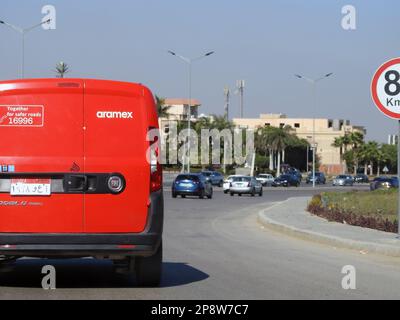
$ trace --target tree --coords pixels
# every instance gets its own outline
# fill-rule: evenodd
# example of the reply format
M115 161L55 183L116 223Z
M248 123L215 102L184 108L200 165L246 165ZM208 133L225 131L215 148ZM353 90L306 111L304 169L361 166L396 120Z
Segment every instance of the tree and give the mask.
M56 75L56 77L60 78L64 78L64 75L69 72L69 66L65 63L61 61L57 64L55 69Z
M360 146L364 144L364 135L360 132L356 131L354 132L348 132L343 136L335 138L334 142L333 142L332 146L340 149L340 162L342 166L343 170L343 175L345 172L345 168L347 167L348 169L354 165L354 172L358 172L358 164L359 160L357 156L357 151ZM351 146L351 150L349 152L348 147ZM351 154L348 153L351 151ZM346 165L344 165L344 161Z
M369 142L363 145L360 149L359 155L363 162L364 162L365 170L365 174L368 174L368 166L370 166L370 175L373 175L374 171L374 162L377 161L378 154L379 150L379 145L377 142L373 141L369 141Z
M383 164L388 167L389 170L393 173L397 171L397 147L396 145L382 144L380 148L384 159Z
M344 157L345 151L344 153L345 138L343 137L336 137L334 140L334 142L332 144L333 147L338 148L339 148L340 158L340 163L344 172L344 167L343 163Z
M168 111L170 107L165 105L165 98L162 98L156 95L155 97L156 101L156 104L158 116L160 118L168 118L169 114Z
M272 129L269 136L269 140L272 150L274 150L277 154L277 176L279 176L281 172L281 155L285 150L287 147L291 142L293 138L292 132L292 128L290 126L286 126L282 128L272 128Z
M355 175L358 171L359 163L358 153L360 146L361 146L365 143L364 139L364 135L360 132L356 131L354 132L353 132L348 135L350 144L351 144L353 153L352 162L354 169L354 171Z
M272 149L271 136L271 132L272 132L274 128L267 126L263 127L259 127L256 131L255 136L255 147L256 149L260 154L263 153L265 157L269 156L269 170L272 171L274 170L274 150Z

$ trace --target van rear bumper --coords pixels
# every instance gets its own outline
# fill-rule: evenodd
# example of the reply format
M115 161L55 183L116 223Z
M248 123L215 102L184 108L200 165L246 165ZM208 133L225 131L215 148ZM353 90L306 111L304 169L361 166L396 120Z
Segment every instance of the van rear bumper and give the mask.
M163 191L158 191L150 195L151 204L149 208L147 224L145 230L141 233L103 234L86 234L82 233L76 234L41 234L31 233L27 234L13 233L0 233L0 256L14 256L21 257L25 256L32 257L76 257L117 255L132 256L151 256L156 252L161 242L163 229L164 212L163 199Z
M161 241L161 235L157 234L120 234L116 235L108 234L81 234L77 235L73 234L41 234L0 234L0 255L8 256L47 257L55 257L59 256L64 257L74 257L95 256L100 255L105 256L109 255L140 256L150 256L156 252Z

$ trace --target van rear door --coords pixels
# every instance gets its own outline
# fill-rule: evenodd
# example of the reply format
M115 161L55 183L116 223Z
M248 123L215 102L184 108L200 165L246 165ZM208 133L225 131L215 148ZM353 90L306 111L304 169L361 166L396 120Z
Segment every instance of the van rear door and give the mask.
M126 187L121 194L114 195L110 193L106 194L87 193L84 197L84 232L89 233L139 233L145 230L147 219L150 189L150 167L146 157L148 143L146 139L148 127L148 121L144 99L144 86L128 83L108 81L85 80L85 100L84 107L85 121L84 144L85 168L87 175L94 174L118 174L123 176L126 182Z
M78 174L84 171L83 150L83 82L79 80L42 79L44 80L25 80L9 82L0 82L0 166L0 233L77 233L83 231L83 192L66 194L64 191L64 174Z

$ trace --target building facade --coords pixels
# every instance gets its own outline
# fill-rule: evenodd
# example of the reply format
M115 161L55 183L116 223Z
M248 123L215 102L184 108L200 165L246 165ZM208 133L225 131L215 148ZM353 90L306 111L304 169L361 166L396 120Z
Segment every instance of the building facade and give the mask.
M169 116L159 118L159 125L162 132L168 132L168 121L187 121L189 113L189 99L183 99L177 98L179 99L165 99L164 106L167 108L166 112ZM191 103L191 116L190 114L191 121L196 121L198 117L198 112L201 105L200 101L192 98Z
M233 121L238 127L242 128L255 129L266 126L280 127L291 126L299 138L307 140L312 146L313 140L313 129L315 120L315 139L317 151L321 166L319 169L327 174L339 174L343 172L345 164L341 160L340 149L332 146L336 138L344 136L345 134L358 131L365 135L366 132L364 127L351 125L349 120L317 119L297 118L289 118L284 114L262 114L259 118L251 119L233 119Z

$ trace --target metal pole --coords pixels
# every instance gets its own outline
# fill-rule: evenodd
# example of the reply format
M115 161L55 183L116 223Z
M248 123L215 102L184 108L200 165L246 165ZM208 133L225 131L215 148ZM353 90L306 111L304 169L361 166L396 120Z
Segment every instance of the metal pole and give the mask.
M306 160L307 158L306 162L307 160L306 165L306 171L308 175L309 171L309 145L307 145L307 151Z
M22 36L22 44L21 63L21 77L23 80L24 76L24 72L25 58L25 31L23 30L21 34Z
M244 91L243 82L241 82L240 87L240 115L243 120L244 114L244 109L243 111L244 104L243 106L244 100Z
M397 147L398 151L397 149L398 165L397 163L398 169L397 167L398 175L398 180L400 183L400 119L398 122L398 132ZM398 190L398 237L400 240L400 187Z
M315 131L315 123L316 119L315 118L315 114L317 109L316 96L316 83L314 80L313 85L313 100L314 104L313 121L313 188L315 188L316 182L315 183L316 171L316 150Z
M192 84L192 62L190 59L189 64L189 97L188 116L188 126L189 136L188 140L187 161L187 171L189 174L191 170L190 165L190 157L191 137L191 108Z

